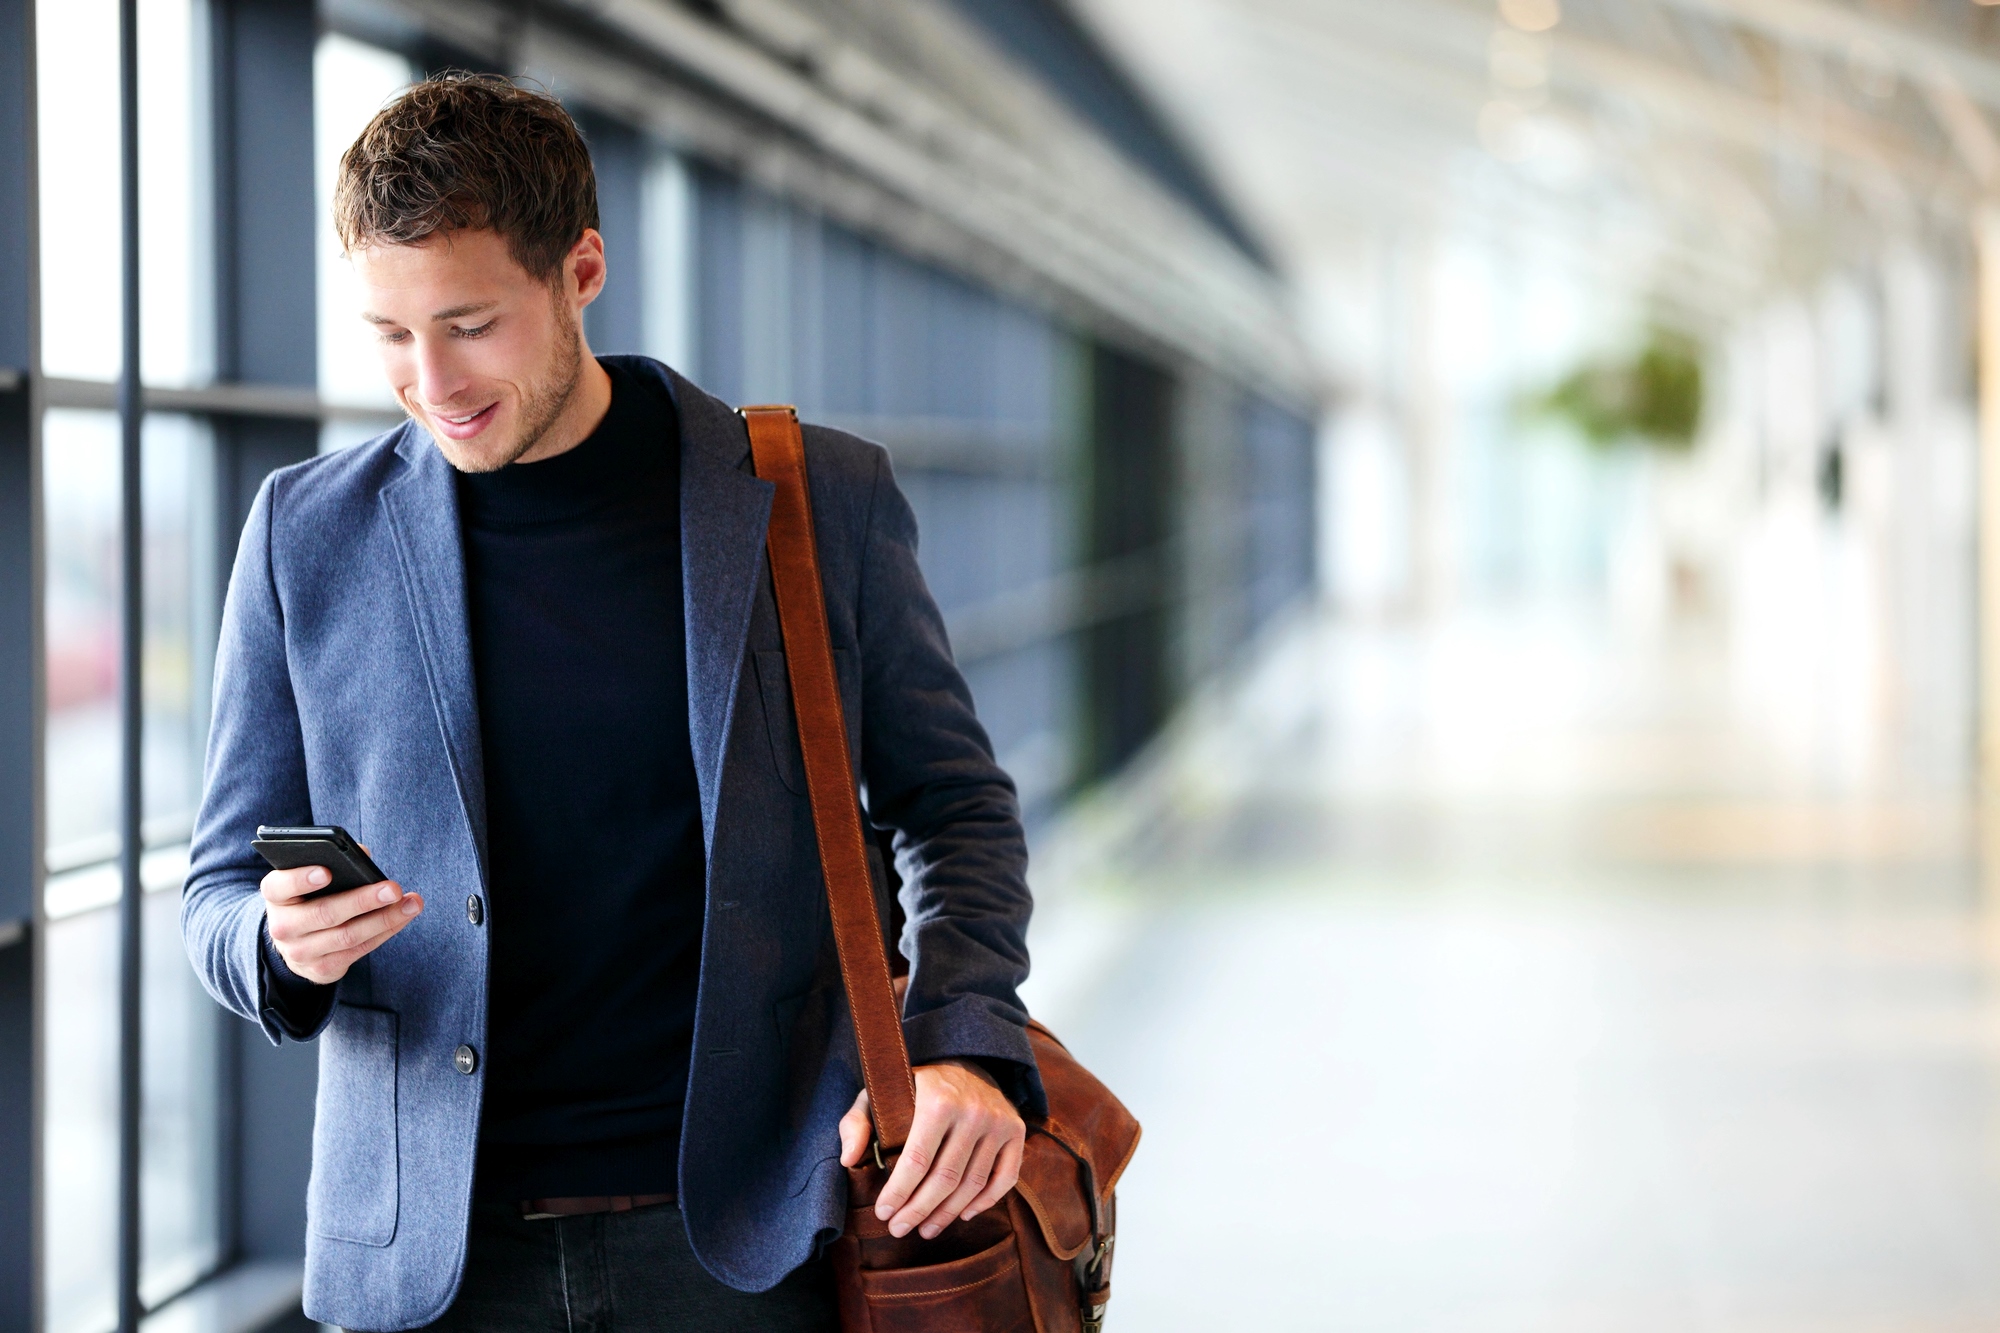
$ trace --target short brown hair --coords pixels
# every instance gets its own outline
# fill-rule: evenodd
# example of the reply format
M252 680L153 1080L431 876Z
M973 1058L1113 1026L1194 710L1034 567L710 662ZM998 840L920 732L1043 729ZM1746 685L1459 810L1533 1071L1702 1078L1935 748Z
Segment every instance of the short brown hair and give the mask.
M499 76L450 71L419 82L378 113L343 156L334 201L335 225L344 249L351 251L373 244L413 244L434 235L464 229L492 229L504 237L515 260L534 277L552 279L585 229L599 226L595 179L588 148L574 121L557 100Z

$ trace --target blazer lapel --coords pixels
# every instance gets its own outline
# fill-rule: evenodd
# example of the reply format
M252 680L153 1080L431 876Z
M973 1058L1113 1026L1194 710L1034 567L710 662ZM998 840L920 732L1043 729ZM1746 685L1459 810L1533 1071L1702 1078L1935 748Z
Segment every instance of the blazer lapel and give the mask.
M465 568L456 492L451 466L419 426L407 424L396 449L407 465L405 472L382 488L381 499L399 559L401 581L417 628L426 683L446 745L459 798L479 855L482 880L486 872L487 832L476 687L471 651Z
M677 374L668 372L681 429L681 525L690 727L702 809L705 844L712 851L725 749L757 587L764 568L764 542L774 487L744 469L749 452L747 429L736 413Z

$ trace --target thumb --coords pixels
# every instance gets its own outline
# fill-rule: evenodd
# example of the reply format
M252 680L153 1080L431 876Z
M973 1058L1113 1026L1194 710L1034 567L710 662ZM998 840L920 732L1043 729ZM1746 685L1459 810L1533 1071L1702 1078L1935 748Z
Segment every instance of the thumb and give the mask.
M858 1095L853 1105L839 1123L841 1146L840 1162L845 1167L858 1166L865 1152L872 1133L872 1126L869 1116L868 1094L864 1088Z

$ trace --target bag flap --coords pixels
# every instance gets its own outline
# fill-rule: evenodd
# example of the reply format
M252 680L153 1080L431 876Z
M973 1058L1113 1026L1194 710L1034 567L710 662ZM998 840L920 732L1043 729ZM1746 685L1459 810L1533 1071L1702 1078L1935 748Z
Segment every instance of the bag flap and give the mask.
M1036 1127L1031 1127L1025 1142L1020 1172L1015 1189L1033 1212L1049 1249L1058 1259L1071 1260L1091 1244L1092 1219L1082 1165L1065 1146Z

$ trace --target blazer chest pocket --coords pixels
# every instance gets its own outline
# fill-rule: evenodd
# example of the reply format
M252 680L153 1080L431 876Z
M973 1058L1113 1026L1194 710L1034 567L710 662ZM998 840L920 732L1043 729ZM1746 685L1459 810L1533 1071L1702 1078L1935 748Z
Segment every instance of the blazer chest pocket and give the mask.
M774 766L785 787L796 794L806 795L802 755L792 702L786 655L782 650L756 651L754 659ZM834 649L832 654L852 746L857 740L853 710L855 659L851 649Z
M318 1236L372 1246L388 1246L394 1239L398 1218L398 1137L397 1118L398 1016L393 1011L340 1004L321 1038L321 1057L307 1204L311 1228Z

